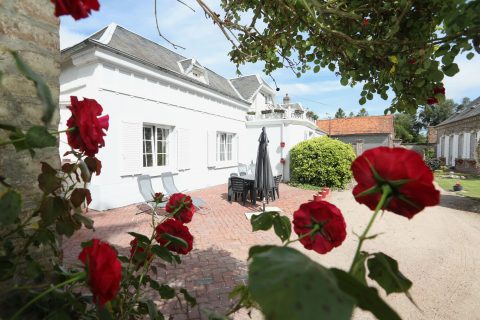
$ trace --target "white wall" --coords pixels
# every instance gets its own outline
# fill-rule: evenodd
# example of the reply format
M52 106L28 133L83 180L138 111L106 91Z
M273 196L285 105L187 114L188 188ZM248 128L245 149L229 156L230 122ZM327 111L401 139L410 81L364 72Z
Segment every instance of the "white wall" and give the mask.
M438 157L446 157L446 164L449 166L454 166L457 158L470 159L470 150L471 148L470 143L471 135L475 133L475 132L463 132L463 146L461 150L459 150L459 144L460 134L447 135L443 135L439 138L439 142L437 146L437 151ZM476 137L477 144L478 143L480 132L476 132ZM441 146L442 142L444 146L444 152L445 153L441 154ZM450 146L450 137L453 136L453 142ZM452 157L450 157L450 149L453 148L452 153ZM443 142L441 141L443 136Z
M235 148L245 135L245 115L248 105L237 102L201 88L197 91L187 86L183 88L176 84L168 83L168 74L163 74L157 79L150 69L142 73L138 65L129 68L111 62L97 61L83 67L67 68L61 80L61 101L68 101L70 95L84 96L95 99L102 105L105 114L110 115L110 126L105 139L106 146L100 150L97 156L103 163L102 175L94 177L89 187L92 193L92 208L98 211L144 201L137 188L136 174L151 174L154 191L163 191L160 174L167 171L174 172L176 185L181 190L191 190L226 183L230 172L236 172L238 152ZM169 139L170 165L165 167L143 168L142 161L142 136L143 124L150 124L168 126L172 129ZM234 147L234 160L227 164L213 164L208 159L208 133L218 131L234 133L237 138ZM61 111L61 126L65 126L66 120L71 114L64 107ZM60 148L63 155L67 149L66 138L63 134ZM179 151L183 159L188 158L179 168ZM91 87L76 86L80 80ZM127 148L138 152L131 154ZM185 148L179 149L179 142ZM78 77L82 71L86 75ZM178 141L181 131L182 141Z

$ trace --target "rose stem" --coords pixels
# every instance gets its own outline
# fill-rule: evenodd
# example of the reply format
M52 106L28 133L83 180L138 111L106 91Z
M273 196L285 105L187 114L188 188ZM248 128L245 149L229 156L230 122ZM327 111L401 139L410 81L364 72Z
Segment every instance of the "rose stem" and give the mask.
M367 226L362 234L359 238L359 242L349 271L349 273L351 273L358 258L363 243L366 238L369 231L373 224L373 223L377 216L379 211L383 208L385 202L392 191L391 187L387 184L386 184L382 186L382 196L375 209L374 213L371 218Z
M58 288L77 281L82 279L86 276L86 272L81 272L76 274L71 278L67 280L52 287L38 295L30 301L14 314L11 320L15 320L30 306L38 300L40 299L52 291Z

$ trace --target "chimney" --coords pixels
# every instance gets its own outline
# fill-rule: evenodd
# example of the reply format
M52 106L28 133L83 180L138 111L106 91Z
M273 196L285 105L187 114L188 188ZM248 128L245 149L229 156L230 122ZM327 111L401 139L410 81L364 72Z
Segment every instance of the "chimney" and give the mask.
M288 92L285 97L283 99L283 104L285 105L289 105L290 103L290 97L288 96Z

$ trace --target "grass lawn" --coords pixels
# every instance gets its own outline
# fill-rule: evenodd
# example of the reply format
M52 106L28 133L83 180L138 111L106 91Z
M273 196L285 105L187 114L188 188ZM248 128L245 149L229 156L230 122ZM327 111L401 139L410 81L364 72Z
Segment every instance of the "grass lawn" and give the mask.
M458 180L464 188L464 191L457 192L457 194L480 199L480 176L470 175L459 173L455 173L455 175L464 176L467 178L465 179L454 179L444 177L449 175L448 173L435 173L435 180L444 190L451 191L453 190L453 186Z

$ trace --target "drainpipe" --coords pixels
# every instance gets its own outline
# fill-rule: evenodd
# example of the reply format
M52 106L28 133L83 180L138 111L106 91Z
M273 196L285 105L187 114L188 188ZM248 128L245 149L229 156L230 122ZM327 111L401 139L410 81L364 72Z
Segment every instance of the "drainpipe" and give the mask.
M284 139L284 121L281 121L281 125L280 130L281 128L280 137L281 138L280 140L281 142L285 142ZM286 163L282 164L282 177L285 178L285 164ZM284 158L284 148L281 148L281 158Z

